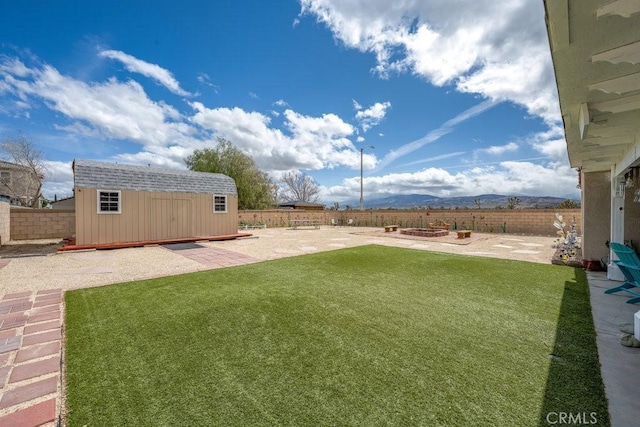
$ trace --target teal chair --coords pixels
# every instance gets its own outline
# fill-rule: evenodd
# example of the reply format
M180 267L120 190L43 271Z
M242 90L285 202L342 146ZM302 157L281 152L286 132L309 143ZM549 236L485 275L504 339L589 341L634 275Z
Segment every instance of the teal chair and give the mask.
M634 296L625 302L632 304L640 302L640 259L636 253L632 248L617 242L611 242L610 247L616 255L618 259L613 261L619 268L626 280L622 285L606 290L605 293L610 294L623 291Z

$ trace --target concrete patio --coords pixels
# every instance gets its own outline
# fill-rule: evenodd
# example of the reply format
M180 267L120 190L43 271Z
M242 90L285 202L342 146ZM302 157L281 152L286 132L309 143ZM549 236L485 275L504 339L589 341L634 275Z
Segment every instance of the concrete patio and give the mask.
M623 292L608 295L603 292L607 289L614 287L617 282L607 280L605 272L588 272L592 310L597 336L597 343L602 375L604 381L611 419L611 425L623 427L637 425L640 419L640 348L631 348L620 345L620 338L624 335L620 331L620 323L633 323L634 312L640 310L640 306L626 303L629 295Z

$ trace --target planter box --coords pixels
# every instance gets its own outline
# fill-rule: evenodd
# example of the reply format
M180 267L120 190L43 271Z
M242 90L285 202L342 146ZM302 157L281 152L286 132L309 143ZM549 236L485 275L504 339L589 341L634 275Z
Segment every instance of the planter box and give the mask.
M601 260L583 260L583 264L582 266L585 270L592 271L603 271L602 265L600 261Z

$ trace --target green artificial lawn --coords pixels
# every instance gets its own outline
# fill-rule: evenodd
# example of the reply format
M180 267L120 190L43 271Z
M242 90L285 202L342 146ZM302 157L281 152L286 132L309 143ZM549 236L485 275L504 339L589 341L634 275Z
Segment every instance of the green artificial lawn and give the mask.
M323 425L526 426L547 425L547 413L595 413L600 426L610 424L599 367L586 278L582 270L567 267L376 246L366 246L184 275L66 292L66 378L68 426L232 426Z

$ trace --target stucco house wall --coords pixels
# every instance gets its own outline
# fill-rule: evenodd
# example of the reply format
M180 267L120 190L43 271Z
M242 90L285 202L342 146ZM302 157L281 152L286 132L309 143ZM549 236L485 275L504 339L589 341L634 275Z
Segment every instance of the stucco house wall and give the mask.
M29 170L16 164L0 160L0 194L9 196L11 204L19 205L27 203L33 198L41 181L41 176L40 178L29 172ZM34 206L39 206L37 202Z
M584 260L599 260L608 255L609 250L604 242L610 239L611 221L611 174L608 172L593 172L582 174L582 187L590 190L582 192L582 208L583 228L589 231L584 233L582 241L582 252Z

